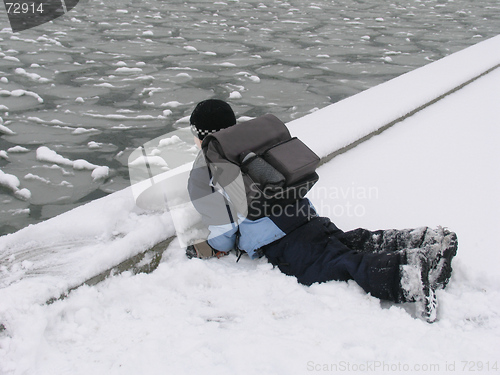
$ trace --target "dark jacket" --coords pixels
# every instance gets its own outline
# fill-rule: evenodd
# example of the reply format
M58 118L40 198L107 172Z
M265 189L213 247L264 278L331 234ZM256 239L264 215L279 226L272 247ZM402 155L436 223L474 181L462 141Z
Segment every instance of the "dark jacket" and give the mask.
M226 194L226 188L213 183L211 170L207 167L201 152L195 161L189 177L188 188L190 198L198 212L202 215L202 219L210 231L209 244L218 251L228 251L236 247L249 253L251 258L257 257L256 250L283 237L316 216L316 212L308 199L303 199L287 204L274 204L266 211L270 214L256 219L248 219L241 208L241 204L235 204L231 194ZM238 237L238 244L235 243Z

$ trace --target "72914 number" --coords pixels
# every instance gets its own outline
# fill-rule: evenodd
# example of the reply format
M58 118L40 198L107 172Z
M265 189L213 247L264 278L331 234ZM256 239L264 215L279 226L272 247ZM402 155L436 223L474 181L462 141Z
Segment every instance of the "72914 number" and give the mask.
M38 5L34 3L16 3L6 2L5 4L7 8L7 13L12 14L19 14L34 13L32 14L39 13L43 13L43 3L38 4Z

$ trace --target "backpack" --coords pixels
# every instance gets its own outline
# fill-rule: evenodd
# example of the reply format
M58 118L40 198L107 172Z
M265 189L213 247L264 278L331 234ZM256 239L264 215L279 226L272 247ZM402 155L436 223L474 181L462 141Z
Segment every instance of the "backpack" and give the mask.
M268 114L248 121L243 122L204 137L202 148L212 179L212 186L219 184L229 196L232 203L241 208L239 211L245 216L253 220L266 216L270 216L271 211L275 205L285 206L303 198L320 177L315 171L321 159L301 141L297 138L291 136L285 124L274 115Z

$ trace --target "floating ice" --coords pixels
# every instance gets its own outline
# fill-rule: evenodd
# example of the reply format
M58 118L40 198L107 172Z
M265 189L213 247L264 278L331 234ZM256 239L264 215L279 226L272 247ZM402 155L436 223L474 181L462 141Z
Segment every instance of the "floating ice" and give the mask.
M25 153L30 151L30 150L24 147L18 145L13 147L12 147L7 150L7 152L12 153Z
M159 167L166 170L168 169L168 165L167 164L163 158L159 156L147 156L147 158L145 158L141 156L134 160L129 163L129 166L134 167L143 167L148 165L150 166Z
M13 56L6 56L2 58L5 60L7 60L16 62L20 62L21 61L17 58Z
M42 182L46 184L50 184L51 182L47 179L37 175L30 173L29 173L24 176L25 181L26 180L34 180Z
M91 141L87 143L87 147L90 149L96 149L101 148L102 144L103 143L99 143L94 141Z
M7 127L1 124L1 121L0 123L0 133L6 134L8 135L12 135L16 134L16 133Z
M176 108L181 105L183 104L177 101L171 101L169 102L163 103L161 106L165 107Z
M14 196L18 198L19 199L28 201L31 197L31 191L25 188L23 188L15 191L14 192Z
M24 200L28 200L31 196L31 192L27 189L23 188L24 189L19 189L20 183L19 179L14 175L5 173L0 169L0 185L7 189L12 191L17 198Z
M28 208L24 209L17 209L9 210L7 211L13 215L17 215L30 214L30 209Z
M116 73L123 73L127 74L134 73L141 73L142 71L142 69L140 68L132 68L124 67L120 67L115 70Z
M29 91L21 89L11 90L13 91L4 90L0 90L0 96L11 96L15 97L28 96L34 97L39 103L43 103L43 99L36 93Z
M73 166L73 161L62 156L58 154L54 151L45 146L40 146L36 151L36 159L39 161L43 161L57 164L69 166Z
M93 164L83 159L79 159L74 161L73 161L72 165L75 170L94 170L98 168L99 166Z
M97 129L93 128L85 128L79 127L72 131L72 134L77 135L93 132L99 131Z
M99 166L92 171L91 176L92 177L94 181L101 179L103 179L109 176L109 167L105 166Z
M177 135L173 135L173 136L168 138L162 139L159 142L159 147L164 147L169 146L173 144L182 142L182 141Z
M26 69L20 68L16 68L15 71L16 74L26 77L33 81L41 83L45 83L50 81L50 79L45 78L35 73L30 73L25 70Z
M110 114L106 115L91 113L84 113L84 115L92 117L101 118L111 119L116 120L154 120L158 119L158 116L147 115L129 116L122 115L118 114Z
M230 99L241 99L242 97L241 93L237 91L234 91L230 93L229 98Z
M98 170L95 174L97 177L93 179L102 178L102 177L109 174L109 168L93 164L83 159L80 159L73 161L67 158L66 158L45 146L40 146L36 151L36 158L38 161L42 161L71 167L75 170L90 170L95 171L97 168Z

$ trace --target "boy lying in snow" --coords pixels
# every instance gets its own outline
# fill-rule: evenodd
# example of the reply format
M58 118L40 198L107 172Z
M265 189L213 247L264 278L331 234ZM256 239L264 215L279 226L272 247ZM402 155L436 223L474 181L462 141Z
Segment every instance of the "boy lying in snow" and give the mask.
M214 183L214 174L217 168L206 163L206 155L200 152L191 171L188 186L190 198L210 231L208 240L189 246L186 253L190 257L222 256L232 250L245 251L252 260L264 256L285 274L295 276L300 283L310 285L317 282L354 280L368 293L378 298L399 303L415 302L419 313L427 322L436 321L437 301L435 291L446 286L451 276L451 262L457 251L457 235L443 228L433 229L428 228L370 231L363 229L344 232L338 228L328 219L317 215L310 201L306 198L299 198L292 202L288 201L279 210L270 210L262 217L252 218L235 215L234 203L226 187ZM196 144L201 148L203 139L208 135L235 125L237 120L231 107L223 101L211 99L200 102L193 111L190 120Z

